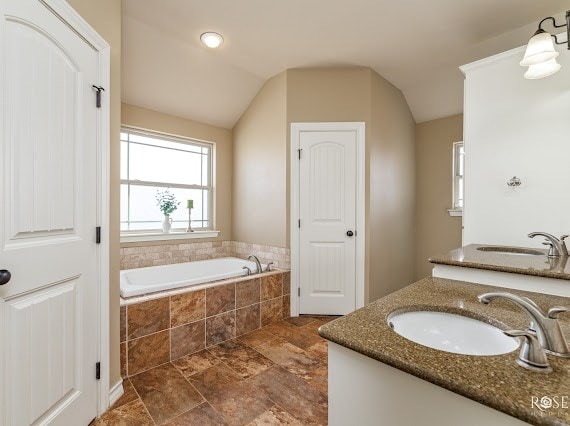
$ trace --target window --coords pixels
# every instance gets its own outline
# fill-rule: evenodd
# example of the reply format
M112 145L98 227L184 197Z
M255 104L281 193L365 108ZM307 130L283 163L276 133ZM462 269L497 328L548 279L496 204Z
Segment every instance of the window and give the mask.
M188 225L188 217L187 200L193 200L192 219L192 228L196 230L207 230L212 228L212 144L158 134L123 128L121 134L121 233L161 232L163 217L156 203L157 192L167 189L174 194L180 203L177 210L171 215L173 231L184 231Z
M450 215L461 215L464 202L464 160L465 156L464 149L464 142L455 142L453 145L453 160L452 164L453 170L453 202L452 209L449 210Z

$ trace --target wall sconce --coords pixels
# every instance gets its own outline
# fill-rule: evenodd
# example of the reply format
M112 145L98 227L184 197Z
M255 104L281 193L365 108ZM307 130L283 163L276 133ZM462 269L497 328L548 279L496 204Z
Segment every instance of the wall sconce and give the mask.
M538 29L528 43L526 51L523 59L520 63L521 66L528 66L528 69L524 75L525 79L540 79L552 75L560 70L561 66L555 59L559 54L555 49L554 42L559 45L566 44L570 51L570 10L566 12L566 23L558 26L554 17L548 17L540 21ZM567 34L567 40L564 42L559 42L557 36L549 33L542 29L543 23L551 19L554 28L566 28Z

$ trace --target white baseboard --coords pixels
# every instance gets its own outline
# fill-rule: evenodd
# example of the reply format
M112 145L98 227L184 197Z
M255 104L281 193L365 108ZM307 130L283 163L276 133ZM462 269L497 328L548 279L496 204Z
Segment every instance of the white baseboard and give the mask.
M122 379L120 379L116 384L112 386L109 392L109 407L113 406L114 403L118 401L120 397L124 394L124 391L122 383Z

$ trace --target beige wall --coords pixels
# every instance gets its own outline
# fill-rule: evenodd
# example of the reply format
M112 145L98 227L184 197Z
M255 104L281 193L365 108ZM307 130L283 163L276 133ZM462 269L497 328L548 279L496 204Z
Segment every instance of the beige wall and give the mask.
M287 247L287 182L286 155L287 139L286 118L287 74L284 72L267 81L256 96L233 129L233 219L232 224L233 240L282 247Z
M419 279L431 274L431 265L428 261L429 257L461 246L461 217L450 217L447 211L452 205L452 143L463 140L463 114L417 124L416 129L416 181L417 185L416 206L416 248L415 255L416 263L415 278Z
M231 240L232 236L232 139L232 134L230 130L193 121L122 103L122 124L142 129L154 131L215 143L214 162L214 185L215 203L214 210L215 214L214 223L215 228L221 232L215 239L205 239L200 241ZM151 243L122 243L121 247L160 244L165 243L158 241ZM186 240L177 240L178 244Z
M268 81L255 98L234 129L233 236L234 240L290 247L290 187L290 124L294 122L365 122L367 146L366 177L366 209L367 213L366 254L375 253L370 262L366 261L366 300L370 301L411 283L413 278L414 180L414 120L401 92L369 68L356 67L352 68L300 69L288 70ZM255 209L250 208L251 203L256 205Z
M288 70L267 81L233 129L234 153L233 196L234 200L232 228L234 240L285 247L290 247L289 185L290 157L290 122L342 121L368 121L370 116L370 68L342 68L337 69L300 69ZM252 210L251 205L257 206Z
M371 108L370 133L367 146L369 166L369 217L368 224L369 246L367 251L370 255L369 262L369 301L375 300L412 283L414 278L414 263L415 173L415 122L407 103L401 91L372 70L371 75Z
M360 67L352 68L334 68L292 69L287 71L287 144L286 149L287 191L289 195L290 173L290 123L301 122L366 122L366 140L368 140L369 133L370 105L371 94L370 89L370 68ZM287 208L286 235L287 247L290 247L290 201L288 196Z
M119 188L120 150L121 97L121 0L68 0L68 3L111 45L111 88L104 93L110 96L111 132L110 173L111 177L110 224L109 234L110 244L110 371L110 385L114 386L120 378L119 319L119 228L119 214L120 202L118 189L114 192L114 188Z
M328 121L332 122L349 121L368 121L370 117L370 80L371 72L370 68L360 67L353 68L327 68L305 69L292 69L287 71L287 117L289 122L311 122Z

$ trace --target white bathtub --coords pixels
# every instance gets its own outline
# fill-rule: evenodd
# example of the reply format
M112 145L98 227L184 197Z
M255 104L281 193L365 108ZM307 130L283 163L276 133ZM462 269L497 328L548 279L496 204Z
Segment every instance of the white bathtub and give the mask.
M258 271L255 262L232 257L191 262L134 269L120 271L120 292L122 297L129 297L143 294L189 286L236 277L245 276L247 271L242 268L247 265L253 272ZM262 265L264 270L266 265Z

